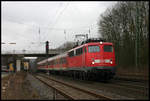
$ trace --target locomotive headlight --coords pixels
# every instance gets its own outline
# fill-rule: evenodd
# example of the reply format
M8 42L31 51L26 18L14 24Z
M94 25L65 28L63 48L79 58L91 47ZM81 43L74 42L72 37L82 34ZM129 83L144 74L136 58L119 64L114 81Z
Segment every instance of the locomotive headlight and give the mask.
M94 62L91 63L94 64Z
M102 42L99 43L102 44Z
M112 60L110 63L112 64Z

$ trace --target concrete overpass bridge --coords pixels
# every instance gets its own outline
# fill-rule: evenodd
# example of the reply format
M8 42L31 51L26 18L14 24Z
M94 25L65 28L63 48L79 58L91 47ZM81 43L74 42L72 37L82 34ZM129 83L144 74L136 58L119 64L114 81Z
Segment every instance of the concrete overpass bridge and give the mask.
M23 68L25 68L21 66L23 65L22 64L26 61L28 61L30 64L30 59L26 59L23 57L37 57L36 61L35 62L41 61L42 60L46 58L47 58L47 55L45 54L1 54L1 67L0 67L2 71L6 70L4 69L9 70L9 67L12 63L15 69L13 70L18 71L22 70L20 69ZM48 54L48 58L49 57L52 57L58 54ZM28 67L31 68L36 68L34 67ZM4 67L6 68L3 68Z
M21 64L21 62L19 63L16 61L20 60L18 61L24 61L24 57L37 57L36 62L37 60L37 62L46 58L47 58L47 55L44 53L17 53L19 54L15 53L17 54L6 53L5 54L1 54L1 64L2 62L1 66L8 66L10 63L19 64ZM48 57L52 57L58 54L65 52L67 50L64 50L53 49L49 50L49 52ZM0 68L4 69L2 67ZM17 68L17 65L16 66Z
M1 57L15 57L13 56L18 57L46 57L47 55L45 54L35 54L31 53L33 54L1 54ZM48 56L49 57L51 57L56 55L58 54L48 54Z
M34 53L14 53L16 54L12 53L2 53L1 56L11 56L24 57L43 57L48 56L44 53L36 53L32 52ZM60 50L56 49L50 49L49 52L48 57L50 57L54 56L58 54L60 54L66 51L65 49L58 49Z

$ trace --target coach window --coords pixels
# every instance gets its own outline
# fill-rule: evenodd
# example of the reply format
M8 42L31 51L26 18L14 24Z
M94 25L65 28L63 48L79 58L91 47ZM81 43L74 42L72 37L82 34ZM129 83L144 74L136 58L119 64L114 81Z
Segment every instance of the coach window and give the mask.
M55 66L57 63L57 61L55 59L54 62Z
M60 58L60 64L62 64L62 58Z
M64 59L64 63L67 63L67 61L65 57Z
M63 58L60 59L60 64L63 64Z
M104 47L104 52L113 52L113 48L112 45L104 45L103 49Z
M66 58L62 58L60 59L61 63L59 64L64 64L65 63L64 60Z
M69 57L75 56L74 55L74 51L70 51L72 52L69 52Z
M54 60L54 65L56 65L56 60Z
M89 53L98 52L100 51L100 47L98 46L88 46L88 51Z
M79 55L83 53L83 48L80 48L76 50L76 55Z
M63 58L63 65L65 62L65 58Z
M84 47L84 51L86 54L87 50L86 47Z

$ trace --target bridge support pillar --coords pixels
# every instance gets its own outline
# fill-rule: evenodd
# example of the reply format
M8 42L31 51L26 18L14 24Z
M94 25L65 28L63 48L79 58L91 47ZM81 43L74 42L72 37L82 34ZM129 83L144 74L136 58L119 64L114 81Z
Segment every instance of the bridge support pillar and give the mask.
M16 70L19 71L21 70L21 60L16 60Z

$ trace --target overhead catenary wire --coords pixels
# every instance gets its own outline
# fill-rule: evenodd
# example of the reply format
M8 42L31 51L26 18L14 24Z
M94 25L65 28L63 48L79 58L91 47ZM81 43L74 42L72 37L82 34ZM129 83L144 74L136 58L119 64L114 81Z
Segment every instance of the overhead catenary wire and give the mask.
M62 15L63 13L69 5L69 3L67 3L62 11L61 10L57 17L55 21L55 23L53 23L54 28L56 24ZM51 31L52 31L52 30L51 29Z
M57 29L58 30L60 29L54 28L54 27L56 23L57 22L59 17L61 16L59 15L63 15L62 14L68 5L68 2L67 5L66 4L63 10L59 9L56 10L57 13L56 14L55 20L54 21L51 25L51 27L49 27L50 23L48 23L47 28L51 30L50 31L49 34L52 30ZM45 30L44 35L46 35L44 38L44 40L46 36L47 38L46 32L47 34L48 30ZM63 5L59 5L59 7L61 6ZM59 11L60 11L60 12L59 13Z
M53 26L53 28L51 28L51 30L49 31L50 34L53 31L53 29L56 29L56 28L54 28L59 19L69 4L68 2L63 9L63 10L60 11L59 13L55 13L59 15L56 15L56 18L55 20L51 26ZM45 30L45 32L44 35L46 35L46 36L43 37L44 39L47 38L47 36L46 33L48 32L48 30ZM48 25L49 25L49 24ZM49 26L48 26L49 27ZM64 30L64 29L63 30Z
M60 19L60 18L63 14L69 5L69 3L67 3L67 5L66 3L62 9L59 8L59 6L56 12L56 16L55 19L49 28L49 24L50 24L49 22L47 28L45 27L40 26L40 30L39 28L40 31L39 36L39 45L44 44L46 43L42 43L41 44L42 40L47 39L47 35L48 37L47 32L49 32L50 33L55 30L60 31L62 31L62 34L64 30L68 32L69 31L73 31L73 29L75 33L76 32L78 31L79 33L79 30L84 33L86 33L90 30L89 34L90 33L92 33L91 29L92 30L91 26L94 26L94 25L87 26L83 26L78 28L64 28L66 29L62 28L57 28L59 27L55 28L55 27L58 22ZM29 25L21 22L20 22L18 23L20 24L22 24ZM34 42L34 44L38 44L38 42ZM28 44L31 45L28 47L31 47L32 44ZM38 30L38 28L39 26L36 26ZM41 31L46 31L44 33ZM35 35L38 36L38 33ZM38 45L37 48L39 48ZM59 5L60 6L63 4ZM96 27L92 27L94 28ZM31 41L30 39L29 41ZM51 20L51 17L50 18Z
M44 29L43 36L44 40L47 36L46 33L47 30L45 30ZM48 22L47 27L43 27L43 29L47 28L46 29L47 29L49 25L51 21L51 16L49 17L50 19ZM56 10L56 16L57 16L59 9L59 8ZM61 6L61 5L60 3L59 7ZM54 18L56 18L55 16Z

